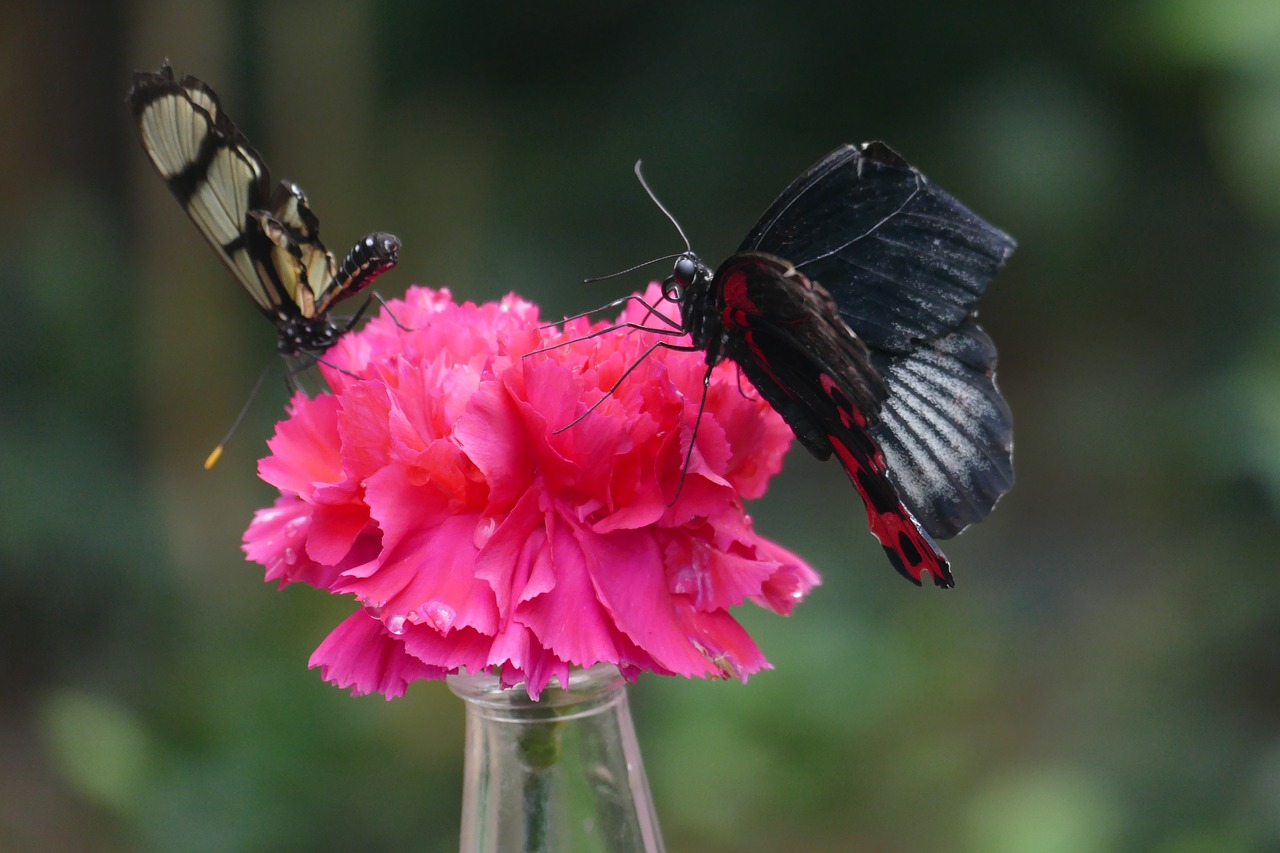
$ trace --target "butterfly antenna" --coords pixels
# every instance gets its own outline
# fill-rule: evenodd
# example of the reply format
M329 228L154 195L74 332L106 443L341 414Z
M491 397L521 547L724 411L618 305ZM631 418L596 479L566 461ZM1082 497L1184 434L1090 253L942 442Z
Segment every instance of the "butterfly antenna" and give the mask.
M653 202L673 224L686 246L686 251L692 251L690 242L678 221L670 211L663 205L646 181L642 173L642 161L638 160L635 165L634 171L642 187Z
M584 283L593 283L625 275L639 269L654 263L681 257L683 253L674 253L645 261L634 266L617 272L602 276L588 278L584 279Z
M669 220L673 224L686 246L685 252L669 254L643 262L624 270L603 276L593 277L584 279L584 283L592 283L624 275L654 263L678 258L691 250L691 244L681 226L674 216L662 203L650 187L642 174L642 161L638 160L634 168L635 173L642 187L648 196Z
M238 429L256 397L273 363L269 362L260 373L246 401L230 428L218 444L207 457L203 466L205 470L211 470L218 462L224 450L226 444Z

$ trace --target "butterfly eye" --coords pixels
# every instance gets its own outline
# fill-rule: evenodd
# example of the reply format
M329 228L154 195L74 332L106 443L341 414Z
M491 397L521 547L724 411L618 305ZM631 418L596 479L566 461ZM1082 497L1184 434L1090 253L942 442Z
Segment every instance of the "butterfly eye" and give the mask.
M687 254L681 256L677 261L671 278L679 287L686 288L693 283L698 273L698 263L696 259Z

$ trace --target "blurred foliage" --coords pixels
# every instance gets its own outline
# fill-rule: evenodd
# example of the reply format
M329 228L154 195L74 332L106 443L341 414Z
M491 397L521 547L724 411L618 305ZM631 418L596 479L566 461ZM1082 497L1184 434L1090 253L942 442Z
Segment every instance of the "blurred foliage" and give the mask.
M725 256L786 182L838 143L882 138L1022 244L982 305L1018 424L1018 484L990 520L948 546L960 587L949 594L915 590L888 571L841 471L795 452L768 498L753 508L758 526L823 569L828 582L790 619L743 614L777 669L744 686L643 678L631 695L669 850L1234 852L1280 848L1280 584L1275 557L1280 495L1280 7L1272 0L1136 0L1050 5L1015 2L551 4L505 11L475 4L293 2L174 4L13 0L1 9L0 281L8 320L0 344L5 404L0 409L0 676L0 850L457 849L462 709L442 684L415 685L404 700L352 699L304 668L309 654L349 606L307 590L270 591L236 548L253 509L271 498L252 470L285 393L273 380L214 473L199 468L273 350L273 338L148 169L122 102L131 72L166 58L209 81L277 173L305 185L334 248L374 228L397 232L406 247L385 291L422 281L480 301L516 288L552 317L601 304L644 280L579 281L681 248L677 235L637 188L630 165L643 156L650 181L710 262Z

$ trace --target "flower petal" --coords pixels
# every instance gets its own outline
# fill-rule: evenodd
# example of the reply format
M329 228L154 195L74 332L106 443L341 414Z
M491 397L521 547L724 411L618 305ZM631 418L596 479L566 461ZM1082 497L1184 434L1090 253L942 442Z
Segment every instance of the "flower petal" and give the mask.
M327 637L311 658L326 679L355 692L401 696L410 680L489 670L535 697L553 680L566 681L571 667L611 661L631 680L641 672L744 679L769 663L729 611L748 601L787 614L820 579L801 559L755 533L742 500L762 494L792 440L784 421L725 363L708 374L704 354L657 347L671 337L574 320L559 331L539 327L536 307L513 295L489 305L455 304L447 292L412 287L403 301L329 349L322 369L335 393L312 400L296 395L258 470L282 496L255 516L243 539L246 556L266 567L267 580L301 581L355 598L362 606ZM651 313L634 301L622 313L630 323L652 321ZM651 305L662 303L655 284L644 295Z
M387 632L381 622L370 617L363 611L357 611L341 623L321 644L311 656L307 666L321 669L321 677L342 688L349 688L354 696L382 693L388 700L403 695L408 684L419 679L439 679L448 674L447 670L427 664L406 653L403 645Z

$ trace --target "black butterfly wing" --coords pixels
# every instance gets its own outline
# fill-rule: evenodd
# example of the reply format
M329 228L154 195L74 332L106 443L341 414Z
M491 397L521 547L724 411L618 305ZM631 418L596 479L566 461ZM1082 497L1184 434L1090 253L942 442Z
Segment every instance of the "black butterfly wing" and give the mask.
M287 295L259 276L257 260L251 255L246 234L255 228L250 213L269 208L269 172L262 159L222 111L216 94L205 83L187 75L179 82L167 64L158 73L138 72L128 99L136 121L141 142L152 163L192 221L261 310L274 319Z
M728 259L717 272L711 285L718 297L723 338L721 352L739 365L764 399L782 415L805 446L822 460L835 453L865 503L869 526L897 570L918 585L926 571L940 587L954 585L947 560L898 497L885 458L869 430L878 422L878 412L888 392L870 363L868 351L843 323L829 294L777 257L745 252Z
M875 433L905 504L932 536L949 537L986 516L1012 483L1012 429L1009 409L994 383L995 347L972 319L976 302L1016 247L1011 237L978 217L882 143L843 146L818 162L784 191L755 226L742 247L779 254L831 293L845 322L870 346L872 362L890 389Z
M759 251L786 258L811 280L820 282L832 295L848 325L872 348L901 352L950 332L971 314L978 299L1016 246L1011 237L978 217L881 142L839 147L795 180L766 211L741 246L739 251Z
M1013 483L1011 412L995 384L996 348L988 336L971 316L954 331L903 356L892 356L882 351L871 351L871 361L890 390L882 407L879 424L873 430L903 502L931 535L946 539L985 517Z

